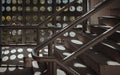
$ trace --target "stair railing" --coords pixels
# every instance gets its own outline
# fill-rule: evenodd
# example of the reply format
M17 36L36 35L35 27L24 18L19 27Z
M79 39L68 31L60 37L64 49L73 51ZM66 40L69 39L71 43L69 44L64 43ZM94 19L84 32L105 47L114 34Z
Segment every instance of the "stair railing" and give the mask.
M83 53L84 52L88 50L89 50L90 47L94 46L98 43L102 41L112 34L117 30L120 28L120 23L118 23L118 24L106 31L101 34L89 42L80 47L79 49L72 53L73 54L69 56L64 59L63 62L66 63L72 60L76 57Z
M45 41L41 44L40 44L35 48L34 49L32 52L33 56L37 57L37 53L35 53L39 51L39 49L41 49L47 45L52 42L57 38L63 34L67 31L71 30L72 28L78 24L83 22L83 21L87 19L91 16L98 11L103 8L113 0L104 0L99 3L92 9L78 18L73 22L69 25L64 28L60 31L47 40Z
M89 47L93 46L104 39L110 35L116 30L118 29L119 25L119 24L115 27L113 29L109 29L111 30L106 32L105 33L91 41L92 42L88 42L88 43L84 45L76 51L75 52L74 51L72 55L64 59L63 62L59 61L55 58L51 57L53 56L45 57L39 57L38 54L39 50L46 46L47 45L51 44L54 40L63 34L67 31L71 30L73 27L80 23L81 23L88 18L98 11L103 8L107 5L112 1L114 0L104 0L100 2L92 9L78 18L73 22L69 25L64 28L50 38L42 43L42 44L39 45L35 48L34 49L32 52L32 55L35 60L41 62L55 62L60 66L65 69L66 69L66 72L67 70L70 74L75 75L80 75L73 70L69 69L66 68L68 67L64 64L69 61L70 61L82 53L86 51ZM106 35L105 37L101 37L104 36L106 34L109 33L109 35ZM91 46L91 43L95 43L93 44ZM98 40L100 41L97 41Z

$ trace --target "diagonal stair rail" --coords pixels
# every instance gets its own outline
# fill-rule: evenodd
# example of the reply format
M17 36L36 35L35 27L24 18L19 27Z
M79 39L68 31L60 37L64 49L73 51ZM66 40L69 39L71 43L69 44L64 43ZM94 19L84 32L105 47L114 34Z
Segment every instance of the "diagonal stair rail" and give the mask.
M38 61L43 62L41 61L46 62L55 62L63 68L65 68L67 71L73 75L79 75L79 74L70 69L66 69L68 67L64 64L67 63L69 61L71 61L75 57L86 51L89 47L93 46L104 39L110 35L117 29L118 29L119 24L115 27L113 29L109 29L111 30L106 32L105 33L91 41L92 42L88 42L88 43L84 45L76 51L70 56L64 59L63 62L59 61L55 58L50 57L52 56L48 57L39 57L38 54L39 50L46 46L47 45L51 44L54 40L63 34L67 31L71 30L71 29L79 23L83 22L85 20L91 16L98 11L103 8L107 5L111 3L111 1L114 1L112 0L104 0L100 2L95 6L95 7L86 13L82 15L82 16L78 18L68 26L67 26L54 35L49 39L45 41L41 44L39 45L35 48L34 49L32 52L32 55L35 60ZM101 37L104 35L106 35L105 37ZM109 33L109 35L107 35L105 34ZM99 39L100 39L99 41L95 41ZM91 46L91 43L95 43L93 44ZM51 58L53 59L50 59Z
M120 28L120 23L118 23L118 24L106 31L92 40L89 42L85 44L77 50L74 52L73 53L71 56L66 57L63 61L65 63L66 63L74 59L74 57L77 57L78 56L89 49L91 47L102 41L112 34L117 30Z
M34 49L32 52L32 55L37 57L37 53L35 53L39 51L39 49L41 49L47 45L52 42L57 38L63 34L67 31L71 30L73 27L82 22L91 16L98 11L104 7L108 4L112 2L110 1L114 1L112 0L104 0L102 1L95 6L95 7L86 13L84 14L73 22L69 25L64 28L60 31L47 40L45 41L41 44L40 44L35 48Z
M42 58L38 57L33 57L36 61L41 62L55 62L56 63L61 67L72 75L81 75L74 70L68 66L66 65L62 62L58 60L54 57L50 57L52 56L48 57L40 57Z

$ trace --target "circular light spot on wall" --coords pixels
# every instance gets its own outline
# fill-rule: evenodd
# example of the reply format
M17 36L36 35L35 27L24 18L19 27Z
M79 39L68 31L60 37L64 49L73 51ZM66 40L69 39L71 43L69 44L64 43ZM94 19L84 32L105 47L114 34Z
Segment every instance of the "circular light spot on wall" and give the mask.
M70 6L69 10L73 12L74 10L75 12L75 6Z
M45 7L43 6L41 6L40 9L40 11L45 11Z
M52 23L48 23L47 25L48 27L52 27L54 25Z
M2 54L4 54L4 51L2 51Z
M9 4L11 3L11 0L8 0L6 1L8 5Z
M61 16L56 16L56 20L59 21L61 21Z
M66 75L66 74L63 70L57 69L57 75Z
M22 0L18 0L18 4L22 4Z
M40 40L40 42L43 42L45 40L44 37L41 37Z
M84 0L78 0L77 3L81 4L83 1Z
M45 0L40 0L40 2L41 4L45 4Z
M58 5L56 8L56 11L60 11L61 9L60 5L59 7Z
M53 35L53 31L49 30L48 32L50 37Z
M30 4L30 0L26 0L26 4Z
M5 17L3 15L2 17L2 21L5 21Z
M12 53L16 53L16 49L12 49L11 52Z
M17 57L20 59L21 59L25 56L23 54L19 54Z
M56 26L60 28L62 27L61 23L57 23Z
M38 16L36 14L34 17L33 15L33 20L36 21L38 20Z
M22 11L22 7L20 6L18 6L18 11Z
M32 52L33 49L31 48L27 48L28 53L29 52Z
M15 4L18 2L16 0L12 0L12 3Z
M68 21L68 17L67 16L63 16L63 21Z
M18 30L18 35L21 35L22 34L22 30Z
M68 1L73 2L75 0L70 0Z
M76 28L83 28L83 25L77 25Z
M17 31L16 33L16 30L13 30L12 33L13 36L16 35Z
M66 37L68 36L68 32L67 32L64 34L62 35Z
M22 21L22 16L18 16L18 20L21 21Z
M69 25L66 23L64 23L63 26L63 28Z
M7 16L6 19L7 21L11 21L11 16Z
M52 4L52 0L47 0L47 2L48 4Z
M2 0L2 4L6 3L5 2L5 0Z
M16 70L16 67L9 67L9 71L13 71Z
M10 6L7 6L6 9L6 11L10 11L11 10Z
M8 70L7 69L6 67L0 67L0 72L2 72L2 73Z
M67 4L68 2L68 0L62 0L64 4Z
M34 12L37 12L38 11L38 7L34 6L33 9Z
M9 54L9 50L5 50L4 53L5 55Z
M70 32L69 35L71 37L75 37L76 35L76 33L74 32Z
M2 8L2 12L5 11L5 7L3 5Z
M42 21L46 20L45 19L45 16L41 16L40 19Z
M52 11L52 7L50 6L46 8L48 9L47 10L50 12Z
M17 16L12 16L12 21L16 21L17 20Z
M57 49L61 50L65 50L65 47L61 45L59 45L54 47L58 48Z
M23 53L23 49L22 48L18 48L18 50L17 51L21 53L22 51Z
M79 44L82 45L84 43L78 40L71 40L71 42L75 44Z
M33 4L37 4L38 2L38 0L33 0Z
M86 66L80 63L74 63L75 68L76 67L79 67L86 68Z
M27 6L26 9L27 12L31 12L29 11L31 10L29 6Z
M75 20L75 16L70 16L70 21L74 21Z
M83 9L83 7L79 6L77 6L77 11L81 12Z
M15 60L16 59L16 55L11 55L10 58L10 60Z
M8 56L4 56L2 59L2 61L7 61L9 59Z
M59 4L61 3L61 0L56 0L56 3Z

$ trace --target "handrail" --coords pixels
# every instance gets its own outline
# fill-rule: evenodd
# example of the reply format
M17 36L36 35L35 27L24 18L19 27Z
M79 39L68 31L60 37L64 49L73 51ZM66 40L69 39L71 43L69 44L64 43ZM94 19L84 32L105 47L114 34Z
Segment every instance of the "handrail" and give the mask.
M40 52L38 51L47 45L51 43L57 38L63 34L67 31L71 30L75 26L80 23L81 23L88 18L101 9L105 6L109 4L112 0L104 0L100 2L95 6L95 7L88 12L78 18L73 22L69 25L64 28L60 31L54 35L49 39L45 41L41 44L37 46L37 47L33 49L32 54L33 58L37 61L42 61L43 59L46 63L48 59L49 61L49 58L47 57L39 57L37 52ZM87 50L89 47L94 45L100 41L101 40L106 39L104 38L101 39L99 38L96 40L100 39L100 40L96 42L97 41L92 40L89 44L89 41L88 43L84 45L76 51L70 56L67 58L63 60L63 62L58 61L57 59L53 59L54 61L52 62L55 62L60 65L60 66L64 68L69 72L74 75L80 75L76 72L71 70L68 70L65 64L66 62L70 61L80 54ZM95 44L93 44L91 46L91 42ZM102 35L106 35L104 34L108 32L106 32ZM111 34L113 33L112 31Z
M105 6L107 5L112 1L114 0L104 0L100 2L95 6L95 7L88 12L84 14L78 18L73 22L69 25L64 28L60 31L47 40L43 42L43 43L39 45L35 48L33 49L32 54L34 57L38 57L36 52L40 50L38 49L41 49L47 45L48 44L52 42L57 38L63 34L67 31L68 31L78 24L81 23L88 18L101 9Z
M78 56L89 49L91 47L102 41L112 34L117 30L120 28L120 23L118 23L118 24L106 31L92 40L89 42L85 44L77 50L74 52L73 52L71 56L66 57L63 61L65 63L66 63L74 59L74 57L77 57Z
M74 70L63 63L64 62L59 61L55 58L51 56L47 57L42 57L40 60L39 57L33 57L35 60L39 62L39 61L42 62L55 62L56 63L63 68L68 72L73 75L81 75L79 73Z
M59 14L61 13L67 8L79 0L74 0L74 1L64 6L60 11L56 12L49 17L39 24L37 25L39 29L40 24L41 25L46 24L48 23L50 19L55 17Z

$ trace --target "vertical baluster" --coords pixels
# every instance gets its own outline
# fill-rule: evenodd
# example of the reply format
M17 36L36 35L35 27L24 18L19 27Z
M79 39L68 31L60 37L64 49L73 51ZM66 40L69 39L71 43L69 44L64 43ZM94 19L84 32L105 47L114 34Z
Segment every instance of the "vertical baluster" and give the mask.
M0 63L1 65L2 57L2 49L1 44L2 46L2 40L1 42L2 38L1 30L2 30L0 27ZM2 19L1 21L2 17L1 19L2 15L2 0L0 0L0 26L2 23Z
M56 75L56 73L57 67L55 62L49 62L48 65L48 71L49 75ZM48 56L53 56L53 51L52 44L51 42L48 46Z

